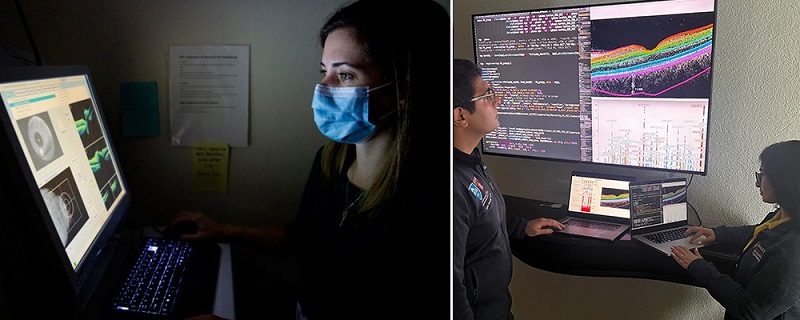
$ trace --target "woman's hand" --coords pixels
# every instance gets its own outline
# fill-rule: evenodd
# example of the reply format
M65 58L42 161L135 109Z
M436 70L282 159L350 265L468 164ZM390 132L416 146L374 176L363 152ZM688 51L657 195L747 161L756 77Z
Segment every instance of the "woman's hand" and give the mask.
M183 211L174 216L169 225L173 225L179 222L189 222L195 224L197 228L196 232L191 234L182 234L180 237L181 240L202 240L219 241L226 237L226 233L225 231L227 226L218 222L201 212L197 212Z
M710 228L699 226L691 226L685 233L686 236L691 236L690 242L698 244L707 244L716 241L714 230ZM705 238L699 239L704 236Z
M695 260L699 259L703 259L696 247L693 251L683 246L676 246L671 248L672 256L675 261L685 269L687 269L689 265Z

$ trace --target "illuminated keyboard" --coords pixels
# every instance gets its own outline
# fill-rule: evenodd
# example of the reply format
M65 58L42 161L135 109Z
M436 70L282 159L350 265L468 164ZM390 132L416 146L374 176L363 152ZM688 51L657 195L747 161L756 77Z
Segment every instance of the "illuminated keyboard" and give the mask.
M127 310L145 313L166 315L172 310L180 283L186 267L186 263L191 250L190 245L185 241L150 238L146 242L128 275L123 281L123 285L114 302L114 308L121 310Z

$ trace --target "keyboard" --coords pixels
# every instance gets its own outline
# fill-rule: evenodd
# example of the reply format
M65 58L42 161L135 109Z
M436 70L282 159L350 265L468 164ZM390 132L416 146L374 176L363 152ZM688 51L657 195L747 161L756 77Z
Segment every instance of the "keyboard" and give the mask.
M614 230L618 228L618 225L597 221L580 220L574 219L569 219L563 224L577 227L588 228L599 230Z
M684 238L686 237L685 232L689 227L682 227L682 228L667 230L659 232L644 235L644 237L654 242L659 243L664 243Z
M113 308L120 310L133 311L150 314L168 315L174 306L178 289L180 285L192 247L185 241L156 238L147 238L134 264L122 283L122 287L114 299Z

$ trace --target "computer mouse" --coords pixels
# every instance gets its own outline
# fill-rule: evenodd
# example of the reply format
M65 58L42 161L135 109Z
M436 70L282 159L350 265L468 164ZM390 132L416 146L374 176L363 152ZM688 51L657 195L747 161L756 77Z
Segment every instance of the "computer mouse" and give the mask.
M181 220L174 223L166 228L163 233L165 238L174 239L178 239L181 235L186 234L192 234L197 233L198 228L196 223L192 221L186 220Z

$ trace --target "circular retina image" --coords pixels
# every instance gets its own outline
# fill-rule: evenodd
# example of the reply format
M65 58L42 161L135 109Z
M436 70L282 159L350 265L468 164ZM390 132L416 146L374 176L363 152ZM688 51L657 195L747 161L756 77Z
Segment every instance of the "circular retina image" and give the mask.
M53 133L52 126L49 116L45 112L22 120L27 122L26 124L20 123L20 128L26 131L26 142L33 162L37 170L48 164L58 157L62 155L60 147L56 138Z

